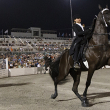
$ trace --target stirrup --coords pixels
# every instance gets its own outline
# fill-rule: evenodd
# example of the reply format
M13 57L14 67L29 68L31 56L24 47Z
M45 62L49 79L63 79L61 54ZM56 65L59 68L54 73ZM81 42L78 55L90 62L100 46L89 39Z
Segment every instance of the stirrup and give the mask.
M75 69L80 69L80 66L77 61L76 63L75 61L74 66Z

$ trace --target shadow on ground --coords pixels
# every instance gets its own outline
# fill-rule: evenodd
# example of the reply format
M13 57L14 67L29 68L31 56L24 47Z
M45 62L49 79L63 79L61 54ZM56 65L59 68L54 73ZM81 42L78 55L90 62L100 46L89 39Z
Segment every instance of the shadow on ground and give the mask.
M11 84L0 84L0 87L5 87L18 86L29 85L31 83L21 83L15 84L9 83Z
M89 100L93 100L101 98L110 97L110 92L101 92L103 93L98 93L88 94L88 98ZM104 101L103 98L101 102L97 102L92 104L89 104L92 106L98 104L110 102L110 100L106 101Z
M101 98L110 97L110 92L101 92L103 93L98 93L88 94L88 100L91 102L92 101L92 103L90 103L90 106L88 107L90 107L97 104L105 103L110 102L110 100L106 101L102 99L102 101L98 102L95 103L94 100L97 99ZM56 100L59 102L66 101L75 100L73 99L78 99L80 101L78 98L72 98L68 99L62 100Z

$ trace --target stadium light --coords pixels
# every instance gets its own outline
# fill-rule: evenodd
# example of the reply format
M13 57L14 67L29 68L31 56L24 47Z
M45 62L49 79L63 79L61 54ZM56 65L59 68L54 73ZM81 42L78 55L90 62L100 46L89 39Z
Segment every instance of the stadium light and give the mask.
M71 22L73 28L73 23L72 12L72 1L70 0L70 5L71 17Z
M71 26L73 27L73 22L72 11L72 1L70 0L70 6L71 18ZM73 28L72 29L72 37L73 35Z

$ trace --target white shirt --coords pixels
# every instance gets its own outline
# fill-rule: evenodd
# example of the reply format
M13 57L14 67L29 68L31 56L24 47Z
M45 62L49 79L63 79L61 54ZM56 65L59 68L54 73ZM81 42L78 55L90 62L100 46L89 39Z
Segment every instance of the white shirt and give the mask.
M83 31L84 31L84 30L83 26L79 23L75 23L77 24L81 27Z
M38 63L37 67L41 67L40 63L39 65Z

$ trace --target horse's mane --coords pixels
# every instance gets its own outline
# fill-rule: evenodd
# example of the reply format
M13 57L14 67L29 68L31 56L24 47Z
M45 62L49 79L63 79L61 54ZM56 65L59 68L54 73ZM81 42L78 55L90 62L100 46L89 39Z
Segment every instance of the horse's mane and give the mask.
M92 37L94 33L93 34L95 27L97 18L95 17L92 22L91 27L91 32L86 35L86 37L88 40L89 42Z
M91 28L92 26L92 33L94 31L97 18L95 17L92 22Z

